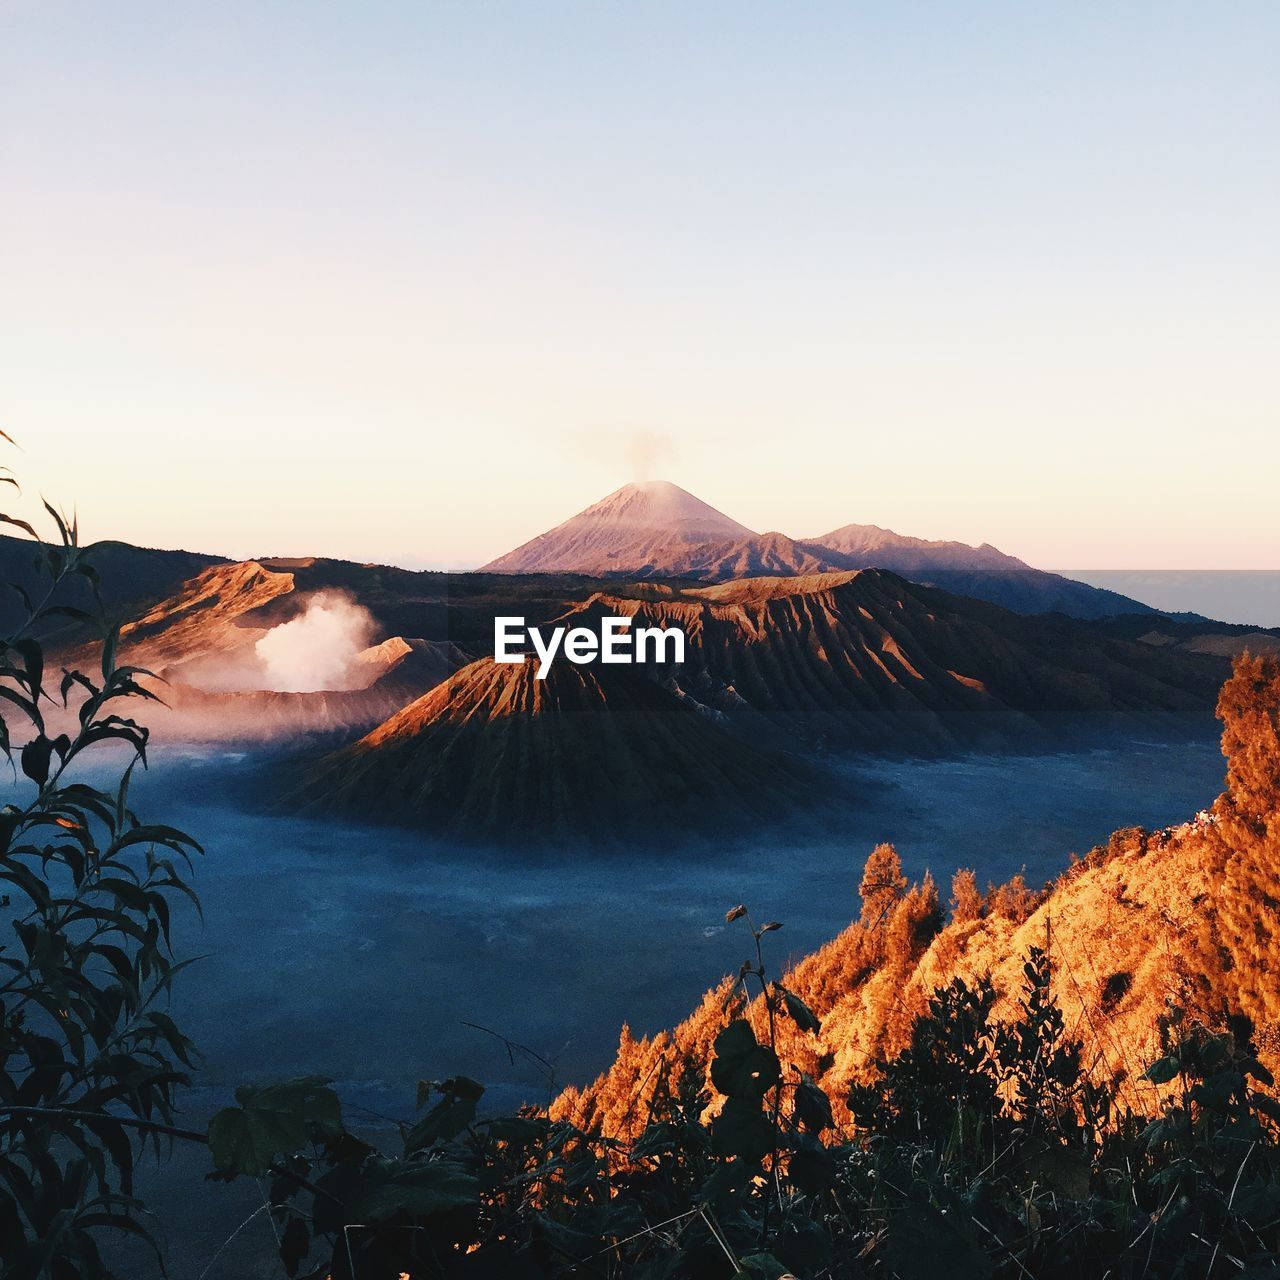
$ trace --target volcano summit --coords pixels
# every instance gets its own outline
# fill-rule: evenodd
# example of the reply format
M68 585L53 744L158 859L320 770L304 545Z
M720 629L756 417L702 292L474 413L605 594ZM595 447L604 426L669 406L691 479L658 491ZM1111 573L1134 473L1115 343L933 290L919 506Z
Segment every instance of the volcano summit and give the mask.
M674 484L664 481L628 484L559 525L484 566L483 571L519 573L568 571L600 576L653 572L693 571L708 561L707 547L727 548L756 538L755 533Z

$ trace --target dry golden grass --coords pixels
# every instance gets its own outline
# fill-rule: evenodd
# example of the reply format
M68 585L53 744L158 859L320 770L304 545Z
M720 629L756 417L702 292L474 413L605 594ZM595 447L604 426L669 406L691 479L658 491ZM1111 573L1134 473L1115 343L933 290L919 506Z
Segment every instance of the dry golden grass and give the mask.
M1173 1005L1213 1027L1238 1014L1251 1018L1261 1061L1279 1075L1280 1059L1280 768L1280 662L1243 656L1220 699L1228 787L1206 816L1163 834L1127 829L1071 867L1042 895L1014 881L978 899L970 878L958 877L954 915L944 925L932 881L903 889L892 849L879 847L868 861L862 919L783 975L784 984L807 1002L822 1021L820 1033L805 1033L786 1018L778 1022L778 1052L784 1063L816 1076L834 1103L838 1122L849 1123L843 1100L850 1083L874 1079L878 1061L899 1051L932 992L955 978L990 976L1005 1002L1020 995L1026 953L1035 945L1050 955L1053 988L1071 1036L1082 1040L1089 1073L1117 1085L1119 1103L1141 1113L1154 1110L1159 1093L1139 1076L1158 1055L1159 1022ZM590 1086L568 1089L553 1105L553 1114L618 1137L631 1138L642 1128L656 1081L683 1060L705 1067L733 985L728 978L709 993L690 1017L671 1031L637 1041L624 1029L616 1063ZM757 995L748 1014L763 1033L764 1005Z

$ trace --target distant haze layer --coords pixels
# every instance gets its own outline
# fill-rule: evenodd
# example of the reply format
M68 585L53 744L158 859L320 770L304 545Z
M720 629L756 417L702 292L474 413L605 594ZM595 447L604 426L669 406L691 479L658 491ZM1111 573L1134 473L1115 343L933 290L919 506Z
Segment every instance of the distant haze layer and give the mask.
M1154 607L1172 612L1194 612L1227 622L1270 627L1280 626L1280 570L1091 570L1065 569L1056 571L1070 578L1134 598Z

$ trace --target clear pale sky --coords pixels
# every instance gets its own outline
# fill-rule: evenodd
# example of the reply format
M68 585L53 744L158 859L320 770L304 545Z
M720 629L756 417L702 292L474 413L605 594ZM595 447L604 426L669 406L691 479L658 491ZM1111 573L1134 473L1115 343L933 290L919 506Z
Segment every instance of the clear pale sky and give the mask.
M808 536L854 520L923 536L992 542L1037 564L1129 568L1280 568L1280 5L876 3L323 3L0 0L0 424L24 446L13 459L28 488L77 507L87 534L232 554L325 554L419 565L466 566L498 554L638 475L672 479L754 528Z

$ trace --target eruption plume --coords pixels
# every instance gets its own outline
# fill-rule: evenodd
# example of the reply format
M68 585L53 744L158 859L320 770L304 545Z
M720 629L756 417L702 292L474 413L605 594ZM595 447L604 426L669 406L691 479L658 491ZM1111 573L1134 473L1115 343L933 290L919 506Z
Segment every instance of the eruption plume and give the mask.
M275 627L257 641L255 651L263 670L262 687L282 692L302 692L348 689L358 673L353 664L357 655L370 644L375 624L369 612L341 592L325 591L312 595L303 614Z

